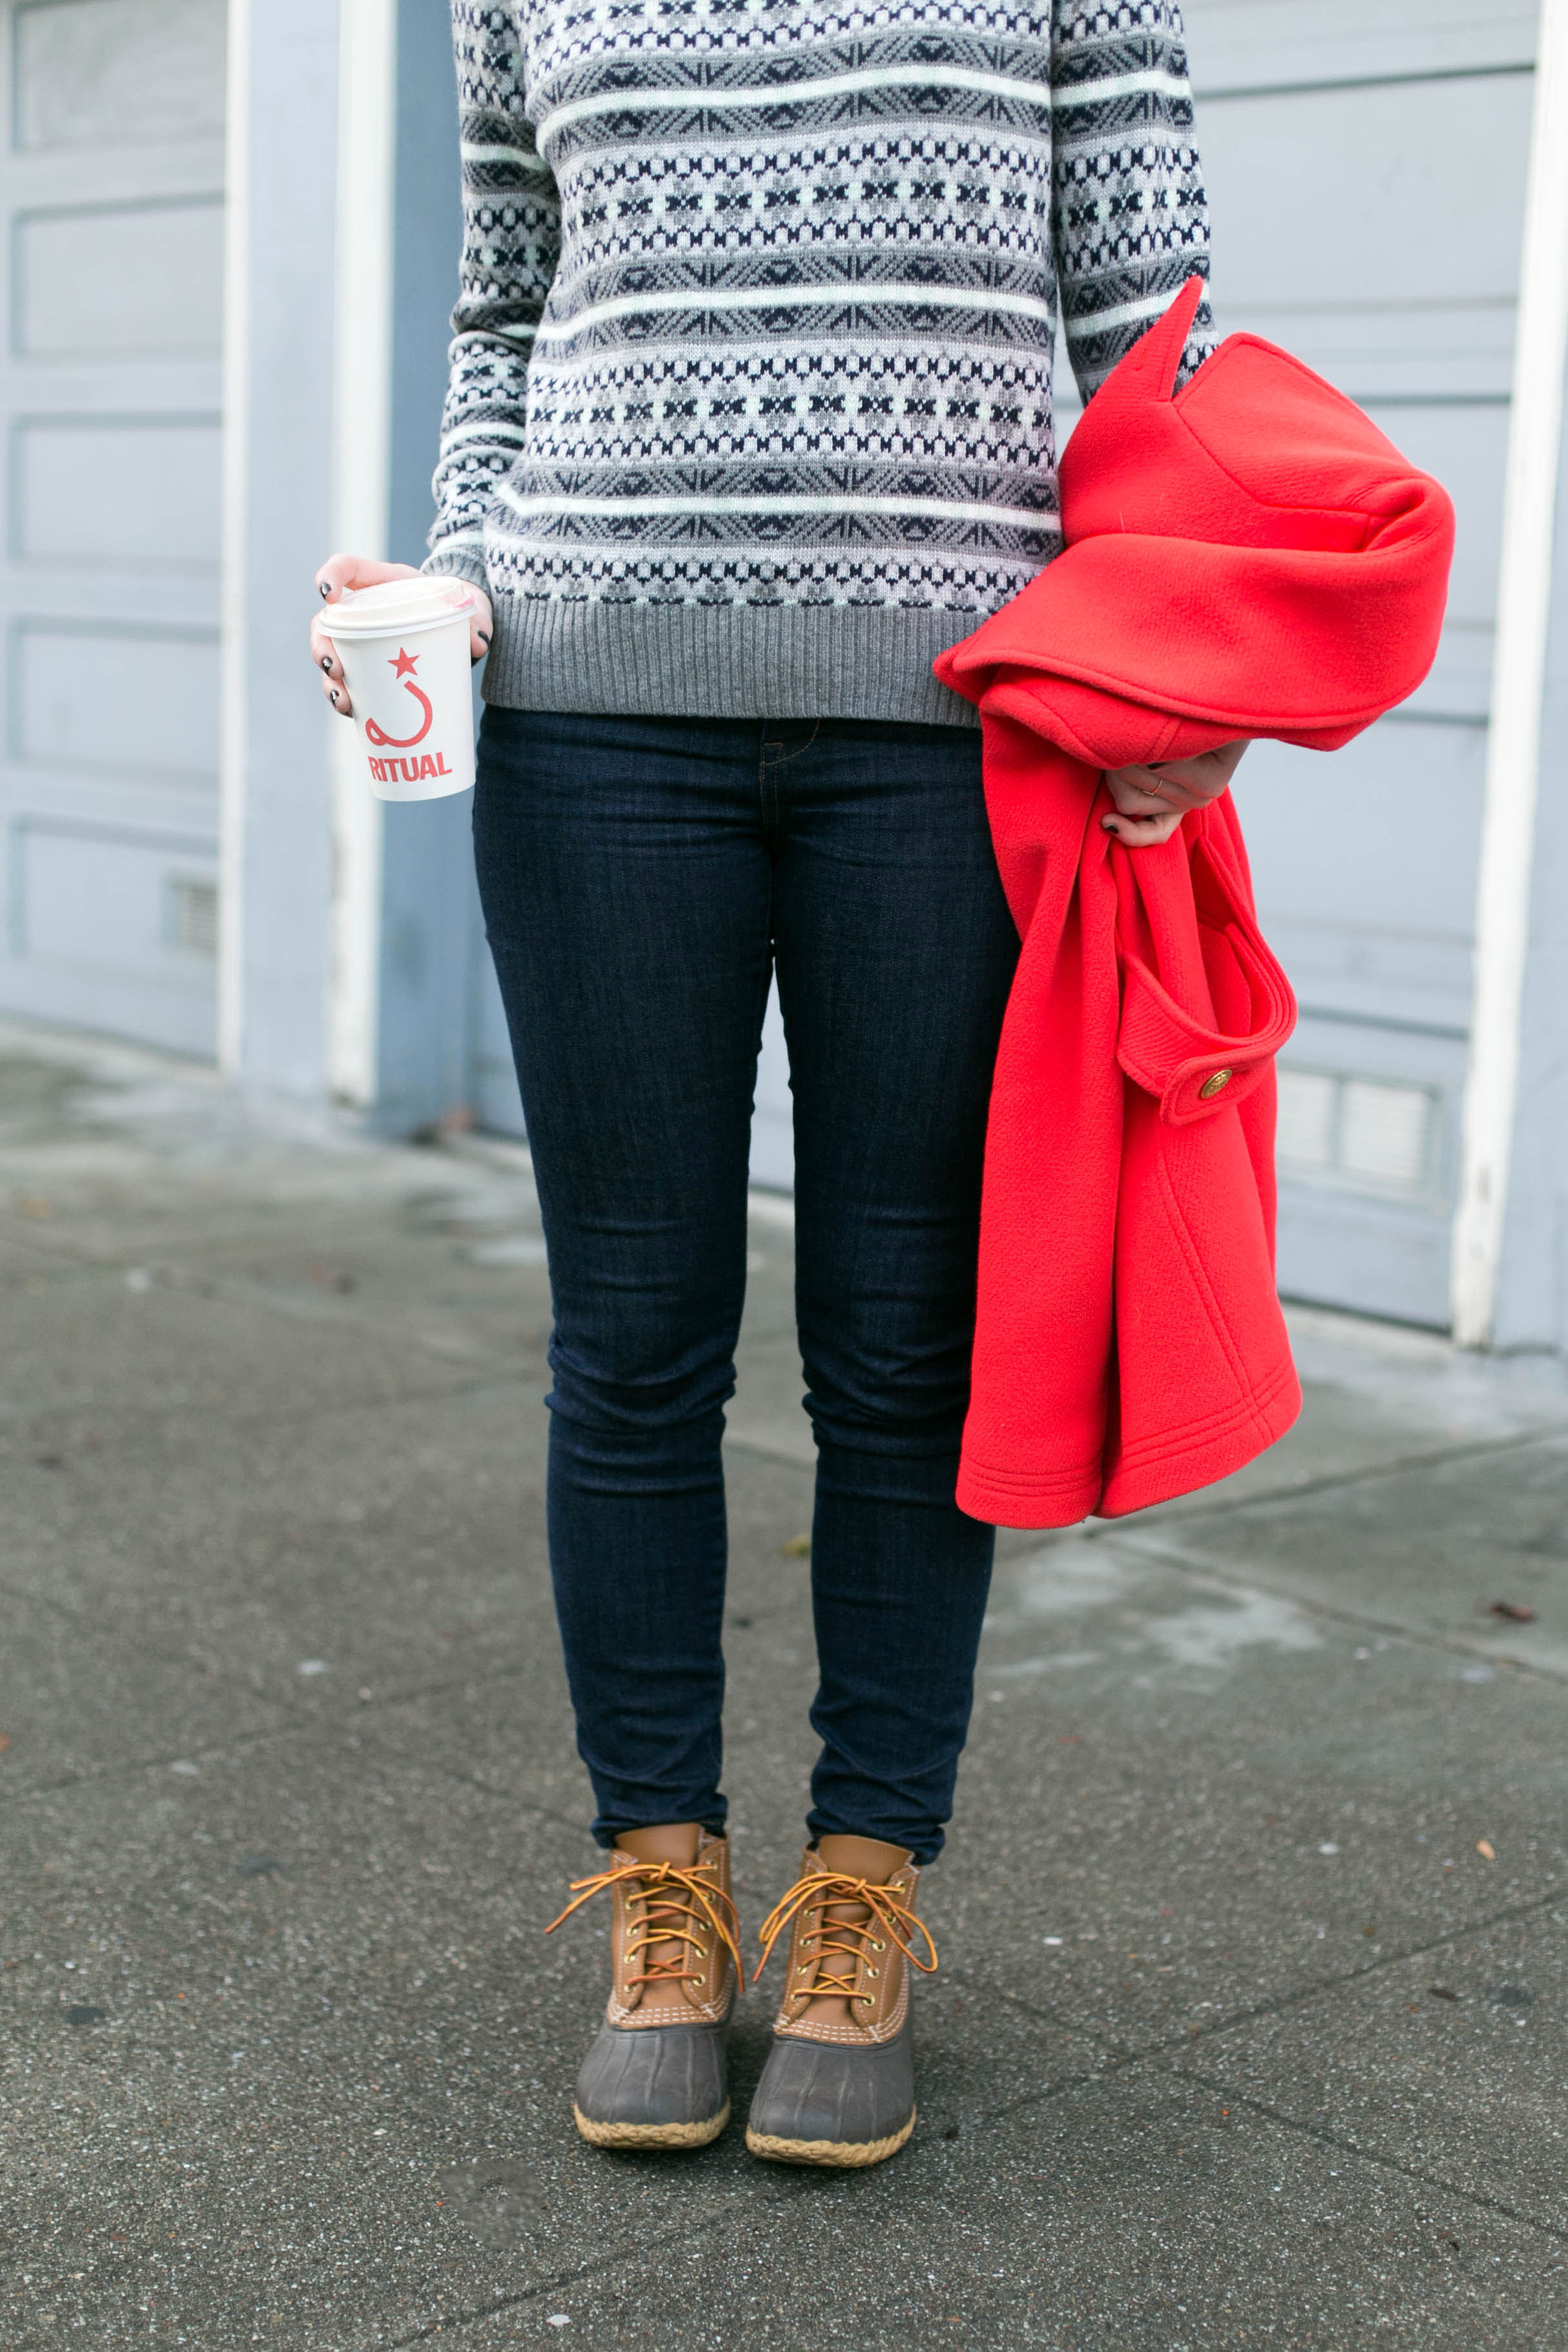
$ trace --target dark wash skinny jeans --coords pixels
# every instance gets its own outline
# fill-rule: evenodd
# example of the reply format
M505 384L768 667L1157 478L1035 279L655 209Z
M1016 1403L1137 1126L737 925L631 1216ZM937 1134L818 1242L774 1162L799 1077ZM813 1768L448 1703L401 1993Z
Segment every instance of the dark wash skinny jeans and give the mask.
M762 1020L775 961L791 1058L796 1160L797 1322L818 1461L810 1573L819 1668L810 1833L855 1832L936 1855L966 1734L994 1538L952 1500L969 1373L982 1158L989 1079L1017 947L985 829L978 731L926 725L548 715L489 708L481 730L474 822L480 893L511 1034L542 1209L553 1295L548 1512L554 1591L581 1753L593 1780L600 1843L637 1825L690 1819L720 1828L726 1525L721 1443L745 1282L749 1129Z

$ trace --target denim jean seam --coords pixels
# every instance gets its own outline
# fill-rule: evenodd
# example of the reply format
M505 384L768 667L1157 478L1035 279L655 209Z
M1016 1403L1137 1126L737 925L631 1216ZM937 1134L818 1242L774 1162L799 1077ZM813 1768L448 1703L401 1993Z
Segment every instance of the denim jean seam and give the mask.
M822 721L819 718L813 721L810 734L792 751L785 751L782 743L777 746L778 756L773 763L775 769L803 756L813 748L820 732Z
M758 779L760 820L764 845L772 854L777 851L780 830L780 803L778 772L783 746L763 741L760 749Z

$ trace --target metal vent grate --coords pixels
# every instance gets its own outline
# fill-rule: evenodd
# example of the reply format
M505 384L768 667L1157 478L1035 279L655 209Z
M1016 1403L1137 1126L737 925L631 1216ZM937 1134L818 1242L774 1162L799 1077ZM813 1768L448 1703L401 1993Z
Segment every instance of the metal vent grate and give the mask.
M1436 1088L1328 1071L1291 1068L1279 1069L1277 1160L1280 1174L1386 1197L1429 1199L1436 1189L1441 1098Z
M218 886L210 878L173 874L167 877L165 889L165 943L176 952L215 961L218 951Z

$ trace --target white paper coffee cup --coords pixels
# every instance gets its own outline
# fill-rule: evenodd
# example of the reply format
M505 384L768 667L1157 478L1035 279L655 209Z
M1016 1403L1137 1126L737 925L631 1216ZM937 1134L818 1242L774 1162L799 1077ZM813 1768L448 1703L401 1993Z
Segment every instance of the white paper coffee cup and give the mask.
M326 609L325 624L342 667L372 787L380 798L396 801L424 800L459 793L474 784L475 766L469 639L476 602L473 589L460 579L423 575L390 582L358 592L347 591Z

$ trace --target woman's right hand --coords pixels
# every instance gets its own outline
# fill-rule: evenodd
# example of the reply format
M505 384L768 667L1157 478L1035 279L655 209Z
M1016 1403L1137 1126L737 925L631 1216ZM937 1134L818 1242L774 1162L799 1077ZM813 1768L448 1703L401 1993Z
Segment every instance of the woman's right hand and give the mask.
M365 557L335 553L318 570L317 589L327 608L347 590L357 591L395 580L419 576L417 567L378 562ZM315 616L310 630L310 656L321 677L322 690L336 713L344 718L352 716L352 706L344 675L330 636L325 611ZM475 589L476 610L470 631L470 658L476 664L489 652L493 629L492 609L487 595Z

